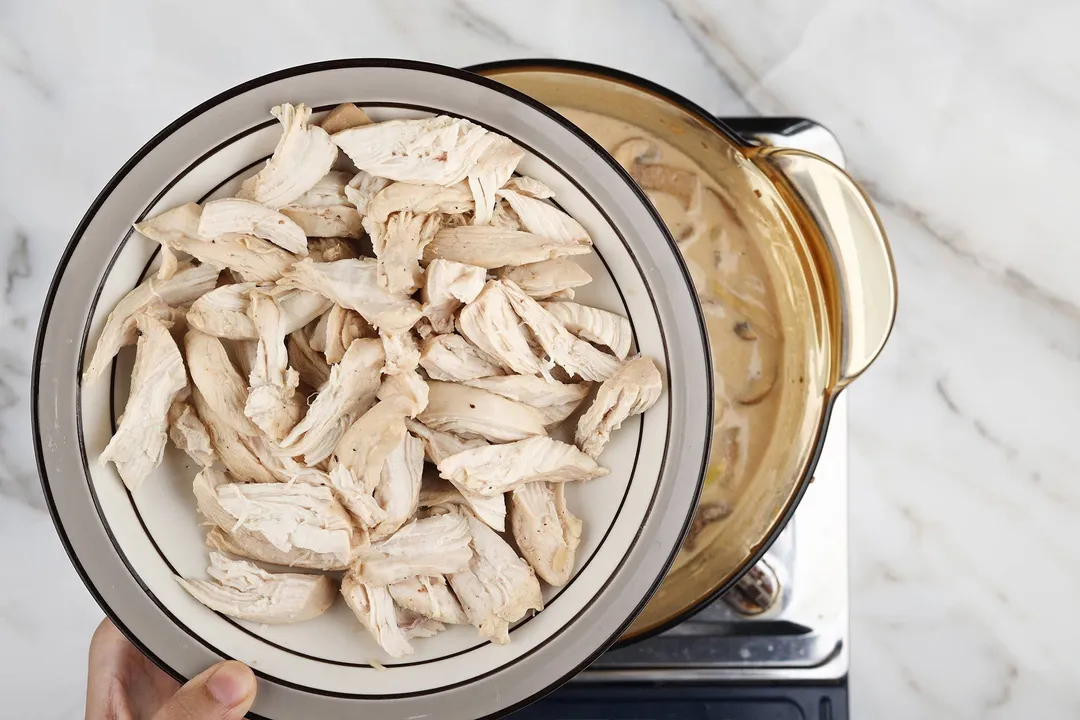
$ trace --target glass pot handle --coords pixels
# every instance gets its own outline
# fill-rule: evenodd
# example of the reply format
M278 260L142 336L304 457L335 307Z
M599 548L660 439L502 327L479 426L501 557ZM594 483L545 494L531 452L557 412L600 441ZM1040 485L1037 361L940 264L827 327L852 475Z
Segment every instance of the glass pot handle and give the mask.
M781 181L798 201L810 224L817 227L823 247L815 249L832 309L838 310L832 322L833 335L838 339L839 357L834 389L839 390L864 371L877 357L891 332L896 312L897 292L894 262L884 230L868 197L846 172L824 158L804 151L784 148L764 148L754 154L754 159L772 176Z

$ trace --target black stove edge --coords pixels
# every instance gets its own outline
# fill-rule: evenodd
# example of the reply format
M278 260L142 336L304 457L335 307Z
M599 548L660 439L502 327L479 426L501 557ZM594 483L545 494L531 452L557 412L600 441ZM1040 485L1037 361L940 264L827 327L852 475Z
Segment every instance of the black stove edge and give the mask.
M726 683L719 684L647 683L614 686L605 684L581 683L565 686L551 695L509 716L514 720L848 720L849 713L847 676L836 682Z

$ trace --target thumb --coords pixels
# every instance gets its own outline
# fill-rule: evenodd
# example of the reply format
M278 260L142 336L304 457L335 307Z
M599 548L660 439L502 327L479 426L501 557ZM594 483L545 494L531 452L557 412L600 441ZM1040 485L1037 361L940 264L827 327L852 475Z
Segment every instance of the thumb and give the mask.
M152 720L240 720L253 704L256 690L256 682L253 672L241 662L227 661L213 666L189 681L161 707Z

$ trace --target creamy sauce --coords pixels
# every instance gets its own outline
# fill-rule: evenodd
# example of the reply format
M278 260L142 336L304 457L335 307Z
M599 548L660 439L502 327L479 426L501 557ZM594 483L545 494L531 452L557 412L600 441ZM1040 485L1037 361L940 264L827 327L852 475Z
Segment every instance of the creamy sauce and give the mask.
M776 422L780 392L773 392L783 355L776 300L762 256L727 201L723 189L682 152L634 125L598 114L570 108L556 108L606 148L643 187L674 236L685 259L702 306L710 339L716 397L711 459L694 525L675 566L679 567L710 542L710 529L728 516L747 484L752 480Z

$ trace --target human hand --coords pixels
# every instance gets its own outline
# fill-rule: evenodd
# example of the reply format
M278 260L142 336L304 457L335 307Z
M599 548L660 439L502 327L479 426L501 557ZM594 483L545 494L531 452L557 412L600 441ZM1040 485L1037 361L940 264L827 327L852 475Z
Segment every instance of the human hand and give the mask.
M107 618L97 628L90 644L86 713L86 720L240 720L253 704L256 688L255 678L251 670L241 663L233 661L216 664L182 686L158 668L125 638Z

